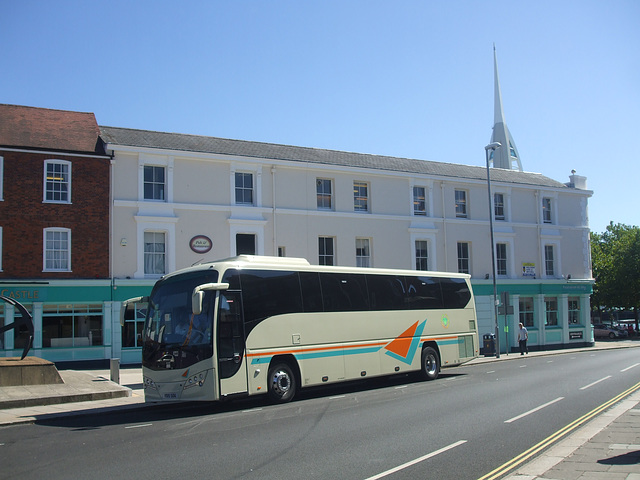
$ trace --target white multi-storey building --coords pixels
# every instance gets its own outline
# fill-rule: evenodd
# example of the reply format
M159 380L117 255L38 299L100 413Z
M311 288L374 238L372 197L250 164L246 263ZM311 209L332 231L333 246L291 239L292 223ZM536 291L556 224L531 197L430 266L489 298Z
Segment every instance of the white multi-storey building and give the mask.
M101 135L112 158L112 272L118 300L147 293L155 280L165 273L194 264L241 254L278 255L306 258L310 263L465 272L471 274L477 302L479 333L494 333L492 272L486 168L480 167L235 140L101 126ZM527 324L531 348L558 348L590 342L589 295L592 289L587 202L592 193L586 189L586 178L573 174L568 185L535 173L491 167L498 293L508 292L513 313L499 316L501 339L502 352L516 347L517 321ZM140 360L134 335L140 328L139 319L128 319L120 355L124 363Z
M528 328L530 348L544 349L593 344L589 299L592 289L587 204L592 192L586 189L586 178L572 173L567 184L523 170L520 155L504 119L496 61L494 119L491 144L484 167L161 132L100 126L100 160L111 158L109 205L109 276L103 258L90 255L97 238L106 238L106 231L95 231L90 242L74 242L74 256L93 268L90 275L77 267L55 274L79 277L72 288L61 282L44 287L37 274L26 280L5 265L2 294L28 301L36 326L34 345L36 354L55 361L101 361L119 357L124 364L140 363L144 304L121 327L119 315L122 300L148 294L155 281L166 273L198 263L244 254L302 257L314 264L321 264L462 272L470 274L475 295L480 335L499 333L500 352L513 351L517 345L517 326L520 321ZM105 177L81 176L74 180L74 192L93 190L106 209ZM22 342L7 331L0 339L0 356L16 355ZM10 233L17 222L0 225L0 254L4 245L18 245L23 239ZM0 325L13 321L14 310L0 305ZM89 337L81 327L89 318L97 334ZM13 158L15 148L0 159L0 181L5 163ZM499 295L503 302L496 320L494 298ZM64 122L50 122L46 128L64 130ZM49 325L66 325L53 333ZM491 196L488 192L487 170L491 179ZM9 141L3 137L5 151Z

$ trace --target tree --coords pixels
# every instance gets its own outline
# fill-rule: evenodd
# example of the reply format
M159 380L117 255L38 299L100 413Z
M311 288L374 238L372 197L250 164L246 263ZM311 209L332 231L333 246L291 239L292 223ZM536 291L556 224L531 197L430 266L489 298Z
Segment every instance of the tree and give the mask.
M591 237L591 247L593 275L595 279L594 292L592 299L592 305L600 310L607 309L619 309L634 310L637 330L638 328L640 309L640 227L610 223L602 234L593 233Z

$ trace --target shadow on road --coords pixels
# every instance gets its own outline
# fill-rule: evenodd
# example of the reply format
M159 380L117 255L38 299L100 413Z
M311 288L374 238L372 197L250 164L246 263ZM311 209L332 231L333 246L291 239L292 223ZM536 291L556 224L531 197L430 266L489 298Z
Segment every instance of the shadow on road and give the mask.
M292 403L278 406L270 404L266 395L251 397L242 397L220 402L196 402L147 404L133 408L113 409L89 409L75 412L74 416L41 416L33 423L43 426L58 427L76 430L92 430L115 425L151 423L164 420L181 419L221 414L259 408L273 408L299 405L300 403L334 396L370 392L415 384L438 384L444 380L466 375L462 371L446 369L435 382L425 382L414 375L399 375L307 388L300 391Z

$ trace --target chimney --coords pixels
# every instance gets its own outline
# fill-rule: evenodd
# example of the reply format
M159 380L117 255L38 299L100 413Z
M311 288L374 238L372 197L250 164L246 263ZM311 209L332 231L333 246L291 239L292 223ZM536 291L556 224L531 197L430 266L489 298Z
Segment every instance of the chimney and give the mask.
M570 182L564 185L573 188L583 190L587 190L587 177L583 176L577 175L575 170L572 170L570 177L569 175Z

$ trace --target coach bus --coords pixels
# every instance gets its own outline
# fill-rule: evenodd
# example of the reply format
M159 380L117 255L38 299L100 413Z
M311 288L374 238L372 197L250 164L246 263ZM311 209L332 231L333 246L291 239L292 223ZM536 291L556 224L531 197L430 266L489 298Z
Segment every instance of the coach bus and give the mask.
M236 257L187 268L164 276L158 280L149 296L126 300L122 310L147 303L143 335L142 365L145 402L170 401L221 400L240 395L267 394L276 404L290 401L301 388L377 376L413 372L428 380L437 378L442 367L457 366L478 356L479 348L475 307L468 274L343 267L313 266L303 259L240 255Z

